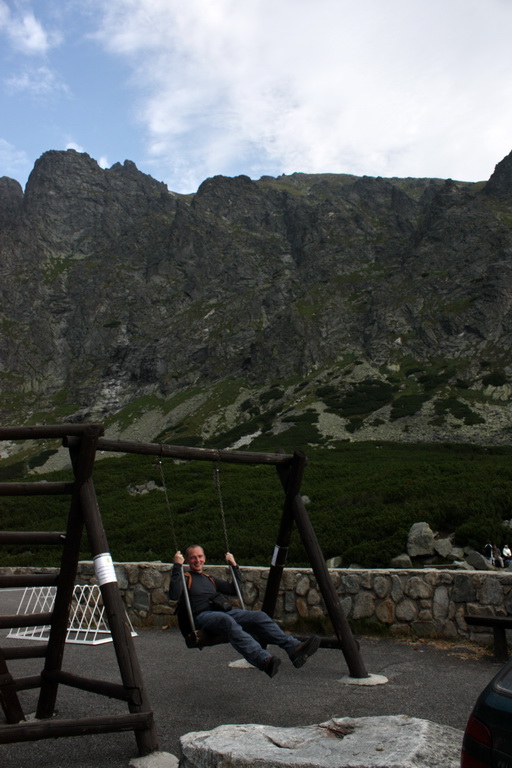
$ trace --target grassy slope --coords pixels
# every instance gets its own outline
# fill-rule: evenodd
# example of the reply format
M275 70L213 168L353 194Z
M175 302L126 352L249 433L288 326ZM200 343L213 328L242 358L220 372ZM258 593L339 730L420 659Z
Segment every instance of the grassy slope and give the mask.
M365 566L387 566L391 557L403 551L410 524L424 520L441 533L455 532L457 541L480 549L488 536L500 544L507 538L501 522L511 517L510 502L512 495L512 447L490 448L444 444L340 443L335 450L307 448L308 463L301 492L311 499L307 506L325 558L341 554L345 565L355 561ZM117 560L170 560L174 549L174 535L180 549L192 542L202 542L211 561L221 562L225 544L212 464L199 462L181 463L167 462L164 467L171 511L166 506L165 494L158 490L134 495L127 490L153 480L160 486L160 470L151 457L130 456L96 461L94 480L112 555ZM283 494L274 468L264 466L250 467L222 464L220 478L230 547L243 564L264 565L269 563L280 518ZM56 497L5 497L0 500L2 530L60 530L65 527L68 499ZM0 565L57 565L55 550L41 548L21 553L19 548L4 547L0 554ZM298 534L294 535L288 561L290 565L307 564ZM23 465L3 466L0 479L22 476ZM68 470L45 476L49 479L70 478ZM288 452L299 446L286 444L281 447ZM84 545L81 558L90 556Z

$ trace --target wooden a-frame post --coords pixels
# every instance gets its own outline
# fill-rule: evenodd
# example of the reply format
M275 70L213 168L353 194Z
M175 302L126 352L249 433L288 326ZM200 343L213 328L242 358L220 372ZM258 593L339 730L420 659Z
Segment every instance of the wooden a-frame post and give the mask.
M55 606L51 612L0 617L0 627L5 628L50 625L50 636L45 646L0 647L0 700L6 716L7 725L0 725L0 744L60 737L134 730L140 756L156 751L158 744L153 718L120 594L97 503L92 478L92 472L98 440L103 432L103 426L95 424L30 427L0 427L0 440L62 438L69 447L74 476L73 483L0 483L0 496L48 494L70 494L71 500L66 532L0 532L0 544L53 544L63 546L59 575L0 575L0 588L56 586ZM122 684L82 677L62 670L66 633L77 568L82 534L85 525L95 563L95 569L108 619L121 676ZM127 702L129 713L122 715L105 715L85 718L53 719L59 685L65 685ZM44 657L44 668L39 675L14 680L7 669L7 659ZM25 722L16 691L40 686L35 721Z
M308 557L340 647L345 657L351 678L365 678L369 676L348 622L345 616L322 554L319 544L301 495L300 490L306 459L303 453L296 451L288 467L278 466L277 470L285 492L285 498L282 516L262 607L263 611L273 616L278 595L278 590L285 565L293 527L295 522Z

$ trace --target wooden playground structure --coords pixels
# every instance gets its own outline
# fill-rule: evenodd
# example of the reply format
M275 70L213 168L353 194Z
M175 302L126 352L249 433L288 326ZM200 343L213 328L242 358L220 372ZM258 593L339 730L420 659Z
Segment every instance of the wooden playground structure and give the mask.
M57 587L52 612L9 615L0 615L0 628L50 625L49 639L44 644L0 647L0 701L5 717L5 724L0 723L0 744L52 738L133 730L140 756L146 755L158 749L158 740L152 711L133 643L132 630L123 605L92 479L96 451L143 454L172 459L269 465L275 467L284 492L284 503L261 610L273 617L293 528L296 524L335 633L334 638L322 638L322 647L342 650L351 678L367 678L368 674L331 579L300 492L306 458L299 450L292 454L218 450L106 439L102 424L62 424L57 425L22 427L0 427L0 441L61 439L69 451L72 474L69 482L0 482L0 496L69 495L70 501L66 531L0 531L0 545L19 545L52 544L62 548L60 569L57 574L0 574L0 589L24 587ZM116 683L83 677L63 669L64 652L81 542L85 528L118 663L121 683ZM127 713L71 719L55 719L54 714L60 684L127 702ZM9 671L7 661L38 657L44 659L41 674L14 679ZM35 719L27 722L17 692L28 688L40 688Z

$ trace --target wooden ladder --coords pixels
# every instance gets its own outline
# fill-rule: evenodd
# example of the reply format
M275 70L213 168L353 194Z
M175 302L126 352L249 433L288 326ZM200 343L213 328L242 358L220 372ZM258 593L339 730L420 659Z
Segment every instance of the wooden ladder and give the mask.
M140 755L146 755L158 749L154 720L134 647L130 626L119 590L102 522L92 478L97 442L104 430L101 424L64 424L53 426L23 427L0 427L0 440L30 440L60 438L69 450L74 479L69 482L0 482L0 496L16 496L65 494L71 497L66 531L56 532L0 532L0 545L60 545L62 549L60 568L58 574L7 574L0 572L0 589L19 587L57 587L52 612L0 616L0 629L51 625L48 642L31 646L0 646L0 704L4 712L6 723L0 725L0 744L69 736L133 730ZM121 684L83 677L62 669L69 614L72 601L81 542L85 526L120 671ZM122 714L60 720L53 718L59 684L95 693L126 702L129 712ZM40 674L16 679L8 671L7 660L44 658L44 666ZM29 688L40 688L35 720L27 722L17 692Z

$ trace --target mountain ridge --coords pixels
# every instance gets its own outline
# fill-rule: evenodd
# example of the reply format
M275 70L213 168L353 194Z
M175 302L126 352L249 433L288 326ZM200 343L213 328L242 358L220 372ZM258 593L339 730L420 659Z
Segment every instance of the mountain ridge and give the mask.
M194 195L179 195L140 171L130 160L103 170L90 156L70 150L46 152L36 163L24 191L12 178L0 178L0 262L1 266L0 417L3 423L103 420L115 434L199 444L214 440L254 446L250 434L278 438L294 427L306 442L323 444L359 439L508 443L511 431L512 153L502 160L487 183L433 179L360 177L344 174L294 174L277 178L215 177L205 180Z

